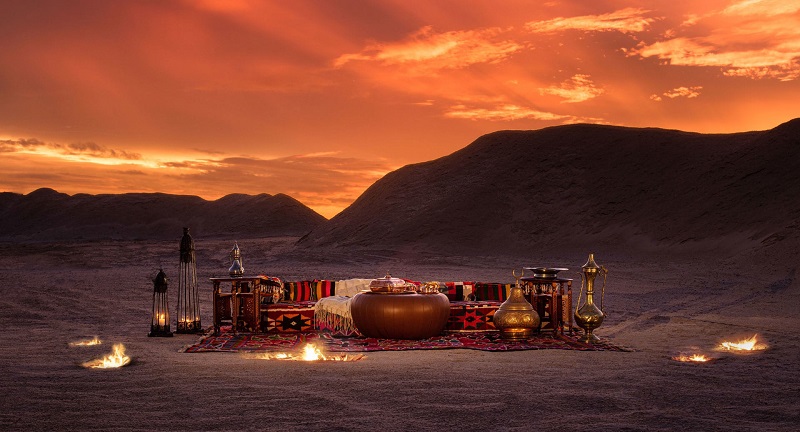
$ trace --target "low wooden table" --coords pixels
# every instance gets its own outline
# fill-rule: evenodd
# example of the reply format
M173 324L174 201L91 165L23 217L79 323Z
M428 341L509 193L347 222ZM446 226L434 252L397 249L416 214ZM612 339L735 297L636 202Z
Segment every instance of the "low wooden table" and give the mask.
M355 326L361 334L368 337L390 339L424 339L441 334L446 326L450 313L450 304L446 295L439 293L428 294L406 293L383 293L363 292L354 296L350 304L352 318Z
M261 315L260 304L266 286L274 286L275 282L265 275L260 275L249 277L213 277L209 279L213 282L213 316L214 334L218 336L222 323L230 322L234 333L238 331L240 326L244 330L255 332L260 332L261 322ZM231 283L231 292L223 292L220 286L222 282Z
M563 334L565 329L573 334L572 317L572 279L562 278L544 278L524 277L520 279L523 284L526 295L540 317L540 330L548 330L559 331Z

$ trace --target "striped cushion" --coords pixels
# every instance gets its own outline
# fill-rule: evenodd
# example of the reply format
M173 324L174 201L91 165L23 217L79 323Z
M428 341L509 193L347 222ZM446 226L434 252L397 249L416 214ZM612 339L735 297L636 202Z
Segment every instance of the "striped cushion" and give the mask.
M477 301L504 301L507 299L513 284L489 283L477 282L474 287L474 291Z
M293 282L287 282L284 284L286 296L284 297L289 299L288 300L297 302L304 301L308 301L312 300L312 281L295 281Z
M317 301L322 298L329 297L335 295L335 281L329 280L314 280L311 285L312 292L311 293L311 300Z

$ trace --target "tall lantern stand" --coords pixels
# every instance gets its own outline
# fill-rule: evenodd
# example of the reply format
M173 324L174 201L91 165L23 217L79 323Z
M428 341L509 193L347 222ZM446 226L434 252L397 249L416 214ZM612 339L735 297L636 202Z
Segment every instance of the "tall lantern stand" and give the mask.
M177 333L197 333L202 331L199 307L199 298L196 271L196 262L194 244L193 240L189 233L189 228L183 228L183 236L180 243L180 267L179 282L177 302Z
M148 337L172 337L173 335L170 329L170 322L167 292L168 288L168 280L162 268L154 279L153 302L151 324L151 329Z

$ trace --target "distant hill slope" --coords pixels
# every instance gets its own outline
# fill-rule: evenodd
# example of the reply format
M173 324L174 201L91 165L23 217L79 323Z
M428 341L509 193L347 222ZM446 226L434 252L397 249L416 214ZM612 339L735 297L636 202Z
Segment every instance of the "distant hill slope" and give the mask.
M226 236L234 238L273 236L299 236L307 233L316 226L325 222L325 218L291 197L281 194L274 195L262 194L253 196L237 194L210 201L194 196L184 196L155 193L140 193L97 195L79 194L71 196L49 189L39 189L28 194L0 193L0 240L38 240L145 239L173 239L182 235L182 227L188 226L194 236Z
M688 250L729 250L795 236L800 218L800 118L767 131L730 134L702 134L651 128L634 128L580 124L553 127L534 131L502 131L484 135L462 150L433 161L406 166L385 176L371 187L347 209L299 241L300 247L354 247L387 250L416 250L445 251L452 254L521 253L560 247L579 247L588 252L606 246L618 249L651 250L678 247Z

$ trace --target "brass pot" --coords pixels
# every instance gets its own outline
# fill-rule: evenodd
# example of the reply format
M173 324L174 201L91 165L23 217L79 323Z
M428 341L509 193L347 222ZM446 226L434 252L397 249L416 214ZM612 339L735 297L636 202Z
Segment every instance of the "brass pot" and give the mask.
M531 339L534 329L538 329L540 322L540 318L537 312L533 308L531 304L524 296L522 288L517 284L512 290L507 300L503 302L492 318L494 325L500 332L502 339L513 340Z

